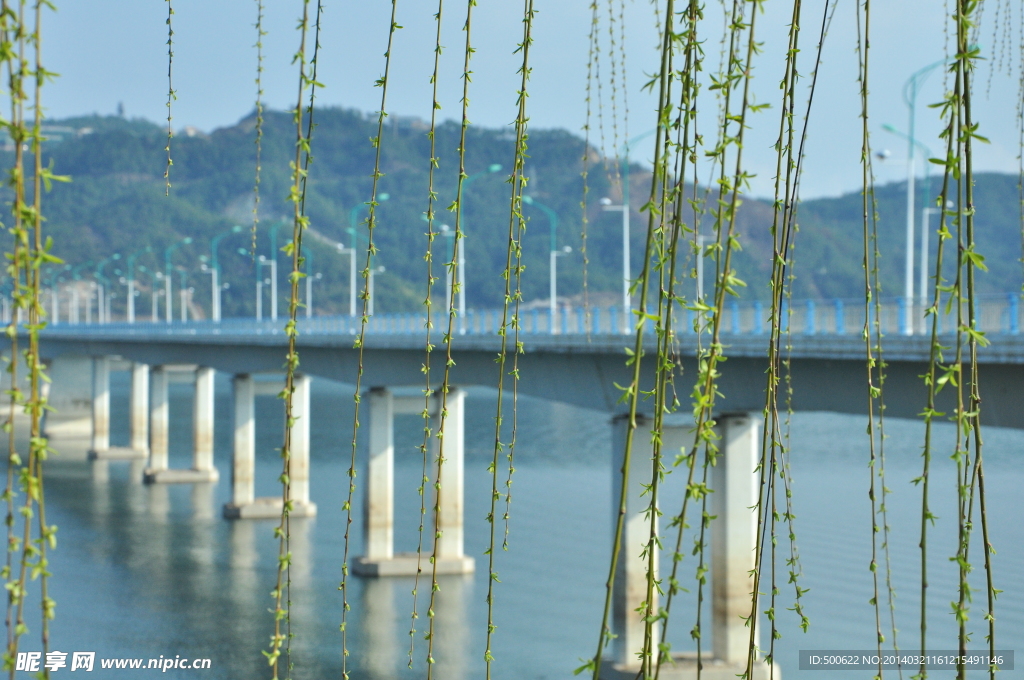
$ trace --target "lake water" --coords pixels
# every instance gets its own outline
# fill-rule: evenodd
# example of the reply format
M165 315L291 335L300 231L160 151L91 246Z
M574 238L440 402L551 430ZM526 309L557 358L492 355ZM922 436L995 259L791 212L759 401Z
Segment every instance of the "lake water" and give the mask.
M48 464L47 513L59 530L59 546L51 557L53 595L58 602L51 649L94 651L101 657L210 657L211 670L168 670L162 678L269 678L263 654L272 632L271 599L277 552L272 521L226 521L219 514L229 495L231 398L229 382L219 375L217 389L216 457L222 480L216 485L141 485L139 464L55 460ZM540 400L520 400L520 427L509 550L498 557L494 678L506 680L566 680L595 646L612 531L610 426L606 415ZM777 658L785 677L812 680L829 674L797 670L799 649L872 649L875 613L871 605L869 478L864 418L810 413L792 419L794 500L810 630L802 634L792 612L781 611ZM317 519L293 520L292 649L295 679L340 678L341 567L344 525L342 511L352 416L350 387L313 380L311 499L320 506ZM444 680L483 677L483 640L486 628L486 546L494 392L470 390L466 418L466 551L479 561L476 575L442 578L436 611L435 677ZM1024 650L1024 431L986 429L987 494L996 555L998 648ZM366 579L350 578L350 669L353 677L373 680L424 677L425 642L416 635L413 670L407 670L412 578ZM919 474L923 426L914 421L887 421L892 561L900 648L917 647L919 492L909 481ZM946 454L936 454L932 509L939 517L930 539L930 649L956 649L956 630L949 603L956 598L957 573L948 558L955 553L955 474ZM413 416L396 417L396 551L415 550L418 525L421 421ZM257 495L278 495L281 405L271 397L257 399ZM189 467L191 452L191 387L171 384L172 467ZM112 374L112 445L127 444L127 375ZM686 594L678 600L668 635L675 649L689 649L695 598ZM970 614L976 649L984 648L982 556L973 551L978 601ZM681 473L670 475L662 506L667 515L679 506ZM361 555L361 517L356 512L350 556ZM425 628L429 581L422 583L419 628ZM782 580L779 610L792 606L792 589ZM38 649L35 622L20 649ZM681 573L691 584L696 560L688 557ZM936 429L947 448L954 430L945 424ZM1020 665L1000 678L1024 678ZM867 673L839 672L832 677L865 677ZM132 671L154 677L159 671Z

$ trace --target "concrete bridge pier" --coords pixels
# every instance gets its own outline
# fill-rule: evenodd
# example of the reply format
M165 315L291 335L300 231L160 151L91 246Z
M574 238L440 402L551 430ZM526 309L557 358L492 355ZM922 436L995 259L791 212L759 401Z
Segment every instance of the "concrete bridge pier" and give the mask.
M91 444L88 455L91 460L139 460L147 458L149 454L146 440L148 429L148 379L149 367L144 364L126 364L132 375L130 405L130 424L131 432L129 447L110 447L110 371L122 369L126 363L116 358L104 356L99 356L92 359L92 423Z
M92 408L93 376L93 360L90 356L58 356L50 361L47 370L50 380L47 398L49 406L55 410L45 412L44 433L49 439L64 445L76 441L84 443L83 449L91 445L93 419Z
M353 572L365 576L414 576L420 568L425 574L433 569L427 551L419 559L416 553L394 553L393 544L394 509L394 415L399 414L422 414L425 400L422 396L396 396L385 387L375 387L369 391L367 400L369 413L369 454L364 511L364 555L354 559ZM465 574L474 572L476 560L464 554L464 417L465 391L451 387L446 400L445 430L442 447L444 461L440 473L439 511L436 526L439 533L435 560L438 574ZM440 395L435 394L430 401L429 414L432 418L432 434L436 435L440 426ZM432 459L436 461L438 451L435 443Z
M229 519L275 519L280 517L282 509L281 496L255 498L255 398L257 394L276 395L284 388L284 380L256 381L250 374L239 374L233 378L234 426L232 475L232 501L224 505L223 516ZM311 378L307 375L297 374L294 381L293 408L294 421L291 431L291 447L289 463L290 494L293 506L290 517L316 517L318 507L309 500L310 410L310 394Z
M144 454L139 458L148 458L149 452L149 399L150 387L149 383L150 369L149 365L135 362L131 368L130 416L130 448L134 451Z
M150 377L151 394L150 413L150 465L144 472L144 482L152 484L217 482L220 476L213 464L214 392L214 369L207 367L181 366L166 365L154 368ZM189 469L170 469L168 456L170 423L169 416L168 386L174 374L185 374L187 381L194 382L193 419L193 466Z
M110 407L109 384L109 357L102 356L93 358L92 383L92 436L89 454L90 459L97 459L105 456L109 450L109 415Z
M701 678L708 680L732 680L745 672L751 630L744 621L750 615L755 559L757 516L755 511L761 475L757 469L761 452L760 418L744 413L716 417L720 456L711 472L711 513L716 517L711 523L710 552L711 580L711 622L704 624L705 640ZM602 680L633 680L640 668L638 655L644 646L644 621L638 610L647 598L647 559L641 555L650 539L650 519L644 515L650 503L648 495L640 495L651 482L653 448L649 437L654 420L638 413L630 461L623 540L616 570L612 628L616 636L601 669ZM667 416L662 435L662 451L669 457L693 444L692 421L685 416ZM613 418L613 520L617 520L628 416ZM697 660L694 652L673 654L672 663L663 663L659 676L665 680L689 680L697 678ZM771 668L759 657L754 664L751 680L780 680L780 668ZM693 508L690 516L697 519L700 508ZM754 644L760 644L756 628Z

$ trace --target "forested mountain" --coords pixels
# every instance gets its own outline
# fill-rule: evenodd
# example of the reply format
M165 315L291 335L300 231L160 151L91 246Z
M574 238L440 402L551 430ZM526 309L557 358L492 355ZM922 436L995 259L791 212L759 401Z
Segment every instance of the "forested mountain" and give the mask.
M209 309L209 277L200 272L200 257L209 257L211 239L239 224L243 229L222 239L218 252L224 280L232 286L223 297L224 317L253 313L255 269L250 253L255 155L254 116L207 135L187 129L173 138L170 195L165 197L166 131L147 121L93 116L49 122L44 161L73 181L56 184L45 200L46 229L55 239L54 252L71 265L99 261L115 252L125 256L152 245L153 253L141 255L136 262L149 272L163 268L164 248L188 236L194 240L176 251L173 265L185 268L195 292L195 315ZM307 240L313 271L324 275L315 284L316 313L341 313L348 309L348 258L338 254L333 242L351 243L350 222L364 220L375 153L369 139L376 134L376 118L348 109L317 110L306 207L314 233ZM387 268L376 280L377 311L417 310L425 292L425 221L429 143L422 120L390 116L384 133L379 195L388 194L378 207L377 263ZM513 157L513 130L469 127L465 167L474 178L466 187L463 218L466 235L468 303L473 307L500 305L509 218L507 173ZM800 206L796 256L795 297L854 297L863 290L861 196L852 195L806 201ZM563 130L531 130L529 139L528 194L558 214L557 246L574 249L559 259L559 295L577 299L582 292L581 221L583 138ZM1021 278L1017 177L990 174L977 177L978 246L991 270L979 279L983 293L1019 289ZM611 168L591 149L588 211L589 287L593 298L614 304L621 274L621 213L601 210L600 197L621 201ZM294 154L294 125L290 114L272 111L265 114L257 253L270 257L275 224L278 249L289 239L289 162ZM741 206L737 223L742 249L735 262L740 276L751 283L742 295L763 298L771 259L771 203L749 198ZM880 186L877 194L884 294L902 292L905 184ZM530 221L524 248L524 296L527 301L547 298L550 224L547 214L534 206L524 206ZM454 215L444 210L453 200L457 177L458 123L446 122L437 131L439 166L435 176L438 221L454 225ZM650 173L638 164L631 168L633 272L639 272L648 217L636 211L649 191ZM435 263L449 250L450 239L435 239ZM107 264L105 275L123 276L124 260ZM282 300L288 264L280 254ZM115 317L123 311L124 291L114 301ZM13 156L9 144L0 156L8 167ZM148 291L152 280L141 272L139 286ZM365 226L361 226L358 246L365 249ZM140 314L148 314L148 301L140 303ZM501 171L487 172L495 163L504 166Z

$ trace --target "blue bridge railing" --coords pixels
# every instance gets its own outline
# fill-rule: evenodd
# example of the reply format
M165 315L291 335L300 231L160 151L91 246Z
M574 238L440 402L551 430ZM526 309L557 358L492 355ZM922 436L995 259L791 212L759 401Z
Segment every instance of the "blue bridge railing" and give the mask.
M624 316L621 309L614 306L584 308L580 306L562 305L553 314L546 305L521 308L519 320L520 333L526 335L619 335L632 333L636 317L634 312ZM781 315L782 327L791 333L801 335L845 335L862 333L865 320L865 307L863 299L806 299L783 303ZM283 334L284 320L231 318L216 322L201 320L182 322L162 322L140 321L132 324L122 321L100 324L51 323L46 333L79 333L83 331L198 335L213 334ZM1020 293L982 297L976 304L977 328L988 334L1019 334L1021 325ZM925 314L925 307L899 298L882 301L877 317L884 334L926 334L931 332L932 316ZM771 328L770 308L760 300L728 300L721 325L723 334L742 335L767 335ZM427 320L422 313L382 313L369 318L367 332L374 335L422 334ZM301 334L351 335L359 332L361 318L344 315L301 318L298 325ZM456 332L467 335L496 335L502 323L502 309L469 309L465 317L454 320ZM678 307L674 310L674 329L681 336L697 333L699 323L705 328L708 322L690 309ZM939 310L939 332L946 334L955 331L958 322L956 305L947 305L944 301ZM435 334L443 333L449 321L446 314L437 314L433 319ZM876 312L873 304L868 312L873 329ZM961 319L968 318L965 305Z

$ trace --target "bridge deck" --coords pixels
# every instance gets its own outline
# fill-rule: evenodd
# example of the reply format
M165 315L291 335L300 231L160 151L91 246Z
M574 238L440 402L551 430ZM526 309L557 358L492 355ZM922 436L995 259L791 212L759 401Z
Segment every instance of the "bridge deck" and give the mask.
M157 324L56 325L48 328L43 333L47 339L140 343L187 344L283 347L288 345L282 322L235 322L216 324L208 322ZM633 344L633 337L621 334L544 334L522 333L520 337L525 353L584 354L625 355L624 348ZM851 334L791 334L788 338L792 358L855 360L865 358L865 344L862 336ZM1002 364L1024 364L1024 334L994 333L987 336L990 345L979 348L979 363ZM929 335L883 335L883 356L890 361L928 361L931 343ZM768 335L722 333L721 337L726 356L755 358L767 356ZM425 350L426 336L423 332L403 333L367 333L365 340L366 349ZM353 349L356 333L334 331L325 332L315 327L305 328L300 324L299 347ZM501 337L493 334L457 335L452 344L461 351L500 351ZM679 354L694 356L698 347L696 333L677 334ZM951 333L939 336L949 360L956 338ZM655 333L648 331L644 343L645 351L655 351L656 343ZM443 333L436 331L430 336L435 349L442 347ZM706 346L709 337L706 333L701 339Z

